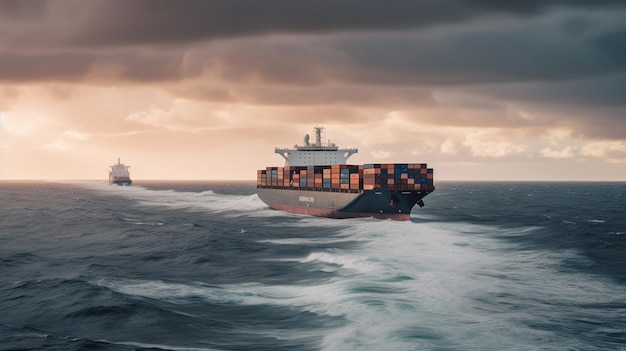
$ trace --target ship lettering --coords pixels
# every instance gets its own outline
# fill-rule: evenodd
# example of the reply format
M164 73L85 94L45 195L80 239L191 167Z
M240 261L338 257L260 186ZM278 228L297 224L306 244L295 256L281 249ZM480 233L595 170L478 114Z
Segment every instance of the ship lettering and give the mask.
M315 201L314 197L302 196L300 196L299 199L299 201L304 202L313 202L311 203L315 202Z

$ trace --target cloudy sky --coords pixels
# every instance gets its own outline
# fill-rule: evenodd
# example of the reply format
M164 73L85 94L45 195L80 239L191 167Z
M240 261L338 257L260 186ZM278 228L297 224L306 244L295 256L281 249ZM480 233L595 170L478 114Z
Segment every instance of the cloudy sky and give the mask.
M350 163L429 163L439 180L626 180L626 0L536 0L514 1L482 0L266 0L262 1L226 0L171 1L153 0L4 0L0 2L0 179L107 179L109 167L121 157L135 179L255 179L257 169L284 164L273 148L293 146L317 125L326 127L325 139L345 147L360 148Z

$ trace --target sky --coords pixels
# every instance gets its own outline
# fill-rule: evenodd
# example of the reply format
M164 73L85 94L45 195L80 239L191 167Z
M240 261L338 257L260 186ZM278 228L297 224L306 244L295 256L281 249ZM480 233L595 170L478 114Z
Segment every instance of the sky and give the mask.
M227 0L4 0L0 2L0 180L25 179L107 179L110 167L119 159L130 167L132 179L176 179L187 180L256 179L256 170L285 163L273 148L300 144L316 125L325 127L324 139L343 147L359 147L348 163L426 163L435 169L435 180L611 180L626 181L626 0L536 0L514 1L482 0L267 0L261 1Z

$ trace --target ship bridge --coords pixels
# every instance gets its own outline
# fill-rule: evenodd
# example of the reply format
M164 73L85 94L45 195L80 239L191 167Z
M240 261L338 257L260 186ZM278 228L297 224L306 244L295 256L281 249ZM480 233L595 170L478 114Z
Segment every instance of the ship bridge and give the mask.
M309 166L313 165L318 166L337 164L346 164L348 158L359 151L357 148L340 148L336 145L332 143L322 143L322 134L324 127L315 126L315 142L311 144L309 135L307 134L304 139L304 145L296 145L292 148L275 148L275 152L285 158L285 166Z

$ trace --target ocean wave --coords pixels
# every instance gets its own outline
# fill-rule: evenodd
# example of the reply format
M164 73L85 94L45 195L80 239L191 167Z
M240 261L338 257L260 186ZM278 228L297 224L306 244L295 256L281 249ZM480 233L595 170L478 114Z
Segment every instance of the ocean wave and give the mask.
M500 185L462 184L456 189L434 193L428 208L415 210L412 223L364 218L340 220L294 215L268 209L248 187L231 195L232 188L193 183L170 189L161 183L147 187L111 187L105 184L88 184L81 187L51 184L20 188L25 193L17 203L3 203L2 207L33 207L38 212L5 211L14 229L2 236L2 301L0 317L0 344L16 349L94 349L127 350L156 347L190 349L338 350L419 349L614 349L623 346L626 308L623 266L624 236L621 202L606 207L580 206L581 201L565 201L538 190L532 201L524 202L530 185L508 200L508 208L501 203ZM463 190L475 187L484 188L463 199ZM41 330L31 331L19 328L35 326Z
M180 346L159 344L141 342L123 341L117 341L117 342L106 340L97 340L100 342L113 345L128 346L133 347L134 350L136 347L148 349L166 350L181 351L220 351L223 349L212 348Z
M156 190L150 189L140 186L124 187L110 186L106 184L88 182L81 185L96 191L105 193L109 195L121 196L134 201L141 206L165 208L184 210L192 212L208 212L225 214L228 216L235 217L244 214L260 216L276 215L275 211L270 212L268 207L260 200L256 194L248 195L233 195L219 194L212 190L207 190L196 192L192 192L176 191L171 189L165 190Z

